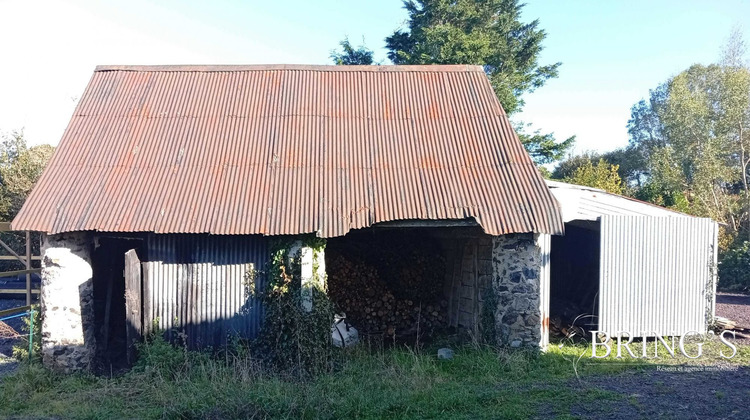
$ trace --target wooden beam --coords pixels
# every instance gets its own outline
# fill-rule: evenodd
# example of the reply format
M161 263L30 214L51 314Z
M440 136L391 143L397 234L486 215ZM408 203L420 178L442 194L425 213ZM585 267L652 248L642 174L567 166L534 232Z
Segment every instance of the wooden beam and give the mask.
M4 232L11 231L11 226L10 222L0 222L0 232Z
M0 261L8 260L12 260L15 261L19 259L14 256L4 255L0 255ZM31 257L32 262L33 261L38 261L42 260L42 257L36 255ZM25 258L21 257L24 259L23 263L24 261L25 263Z
M472 217L467 219L454 219L432 220L413 219L382 222L371 225L375 228L414 228L437 227L474 227L479 225Z
M0 294L24 294L26 293L26 289L0 289ZM38 294L40 293L40 289L32 289L31 292L33 294Z
M42 268L31 268L33 269L23 270L19 270L4 272L0 272L0 277L10 277L27 274L41 272Z
M0 240L0 246L1 246L18 260L23 263L25 263L24 259L20 256L7 245L4 241Z
M26 306L13 308L5 310L0 311L0 318L4 317L27 311L31 309L31 308L30 304Z

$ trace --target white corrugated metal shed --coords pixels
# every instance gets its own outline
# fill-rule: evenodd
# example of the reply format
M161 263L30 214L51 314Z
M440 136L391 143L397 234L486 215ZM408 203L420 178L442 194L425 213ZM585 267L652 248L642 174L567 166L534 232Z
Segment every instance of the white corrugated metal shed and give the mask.
M561 205L564 222L575 220L587 220L594 221L605 215L640 216L665 217L693 217L686 214L664 208L656 205L620 195L614 194L600 189L555 181L545 180L553 195Z
M718 226L712 219L700 218L594 188L546 180L551 192L560 204L566 228L576 225L599 231L599 263L598 318L599 330L612 334L620 332L647 336L682 335L688 332L705 332L714 315L716 275L717 236ZM586 221L585 225L571 222ZM550 268L555 273L555 265Z

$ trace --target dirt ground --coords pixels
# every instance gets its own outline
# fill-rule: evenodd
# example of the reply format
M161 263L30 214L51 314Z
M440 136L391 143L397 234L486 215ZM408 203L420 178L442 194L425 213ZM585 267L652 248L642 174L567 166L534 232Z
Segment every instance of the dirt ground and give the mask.
M583 393L598 389L614 392L625 397L624 402L584 402L574 405L571 413L574 417L590 419L602 418L617 419L649 418L680 419L750 419L750 407L746 404L750 399L750 366L724 366L663 366L651 371L633 371L611 376L585 377L571 382L570 386L580 389ZM716 315L736 321L741 326L750 328L750 295L717 293ZM743 344L750 344L750 340L742 340Z
M699 371L714 368L697 366L698 371L682 372L665 371L629 372L613 376L585 378L580 383L576 381L570 385L580 387L582 391L601 389L617 393L625 397L624 401L612 403L602 402L589 402L574 405L571 414L576 417L583 418L631 419L638 418L681 419L750 419L750 408L746 405L750 395L750 367L724 367L724 371ZM680 366L670 366L663 369L678 369Z

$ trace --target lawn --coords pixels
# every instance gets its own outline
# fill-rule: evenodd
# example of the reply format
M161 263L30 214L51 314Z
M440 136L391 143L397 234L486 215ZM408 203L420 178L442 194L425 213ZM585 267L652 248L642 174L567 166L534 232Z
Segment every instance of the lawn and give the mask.
M143 349L141 362L131 372L115 378L54 374L35 364L22 366L15 374L0 381L0 416L23 418L55 417L68 418L317 418L508 418L573 418L581 415L579 407L591 407L615 413L621 405L637 411L643 402L629 393L586 384L621 375L647 375L666 364L747 366L750 360L750 346L741 346L736 357L728 361L712 354L721 349L730 350L714 339L704 346L704 358L693 360L682 356L672 359L663 351L658 359L617 359L614 353L606 359L590 359L590 346L579 344L552 345L547 353L499 350L480 346L459 346L453 360L438 360L432 347L418 351L405 347L375 350L362 348L339 355L334 372L307 379L282 377L264 371L250 358L225 355L217 358L198 353L188 353L159 342Z

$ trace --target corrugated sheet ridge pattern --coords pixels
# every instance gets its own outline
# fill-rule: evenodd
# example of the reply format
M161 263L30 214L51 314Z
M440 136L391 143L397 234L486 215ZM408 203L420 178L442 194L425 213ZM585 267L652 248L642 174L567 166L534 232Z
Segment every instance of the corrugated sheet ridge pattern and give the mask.
M224 71L96 71L67 128L56 153L14 223L14 228L54 233L85 230L132 232L281 235L314 232L323 237L332 237L379 222L410 219L460 219L474 217L487 233L496 235L519 232L561 233L563 228L558 206L517 138L482 70L440 71L440 66L423 66L423 70L379 72L370 71L262 70Z

